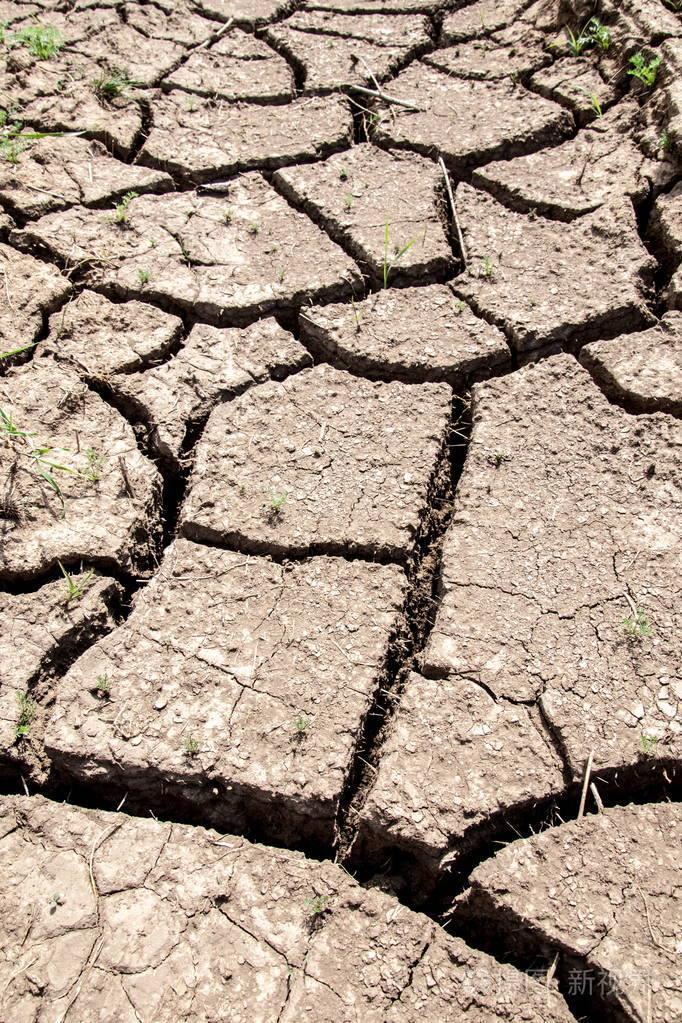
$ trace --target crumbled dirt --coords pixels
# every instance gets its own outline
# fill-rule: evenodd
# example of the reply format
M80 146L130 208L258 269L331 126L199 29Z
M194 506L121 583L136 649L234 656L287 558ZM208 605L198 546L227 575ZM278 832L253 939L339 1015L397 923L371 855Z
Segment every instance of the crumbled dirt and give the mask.
M182 336L182 320L150 305L140 302L115 303L97 293L84 290L50 319L48 338L38 348L39 355L45 352L72 365L78 373L92 379L106 381L112 373L130 373L143 368L154 360L164 359Z
M575 138L555 147L511 160L501 160L475 171L472 177L473 183L491 192L495 197L517 209L530 210L567 220L583 215L620 196L627 197L639 204L650 195L652 181L657 175L657 165L644 157L631 135L636 107L624 103L578 133Z
M179 89L155 102L152 127L141 153L141 160L197 181L226 177L241 171L259 168L274 168L301 161L324 157L350 143L353 127L350 109L345 101L329 97L311 97L300 99L286 105L273 105L265 111L261 106L237 105L191 96Z
M195 325L179 352L169 361L155 368L118 377L109 382L113 390L133 412L149 426L151 443L158 454L176 470L187 429L207 415L216 404L229 400L249 387L270 377L279 378L309 365L311 360L307 350L273 319L265 319L245 328L222 329L203 324Z
M114 625L108 605L118 590L117 584L109 578L73 571L71 575L74 585L83 591L81 597L69 599L69 589L64 579L45 584L33 592L13 594L0 593L0 613L4 623L0 638L0 655L3 667L0 688L0 774L31 757L30 748L36 730L40 730L44 710L35 699L35 687L44 671L66 646L77 643L82 636L95 637Z
M523 154L557 143L570 134L572 118L564 109L512 82L480 81L455 78L417 62L391 82L390 96L418 107L416 111L392 106L384 112L372 130L372 138L382 146L413 150L426 156L440 155L457 174L493 159Z
M529 74L549 64L551 59L543 48L544 36L529 29L521 41L506 41L509 33L503 32L439 50L423 58L424 63L457 77L468 79L492 81Z
M450 273L455 265L437 202L437 192L443 182L437 166L417 156L389 154L368 144L361 144L346 152L334 155L324 162L278 171L274 176L274 184L295 204L301 207L327 230L334 239L345 247L378 284L405 284L415 280L439 279Z
M674 581L679 573L679 527L675 512L680 486L678 449L682 439L680 423L661 414L635 419L607 401L584 370L568 356L558 356L494 382L475 384L471 441L444 550L441 582L442 600L422 661L422 671L430 677L466 677L479 682L498 699L529 702L538 698L573 776L578 777L591 750L596 769L635 764L650 738L666 757L680 756L679 637L674 625Z
M276 49L302 70L306 90L317 92L368 84L373 76L381 80L425 50L430 45L429 24L425 18L412 15L346 15L321 11L306 11L297 13L285 21L265 30L264 38Z
M459 392L475 380L485 378L508 367L510 363L510 352L503 335L497 328L476 317L468 306L455 298L449 287L437 284L416 289L381 290L363 301L306 308L301 312L300 323L303 339L319 356L356 373L371 377L389 377L410 382L446 381Z
M606 394L613 400L636 412L663 412L682 417L682 312L667 312L655 326L644 332L626 335L611 340L595 342L581 349L580 359Z
M112 205L129 192L163 192L173 187L171 178L160 171L138 166L127 166L112 158L100 143L80 138L42 138L31 145L20 155L17 163L0 163L0 199L12 213L31 219L80 203L87 205L108 202Z
M192 53L187 61L165 79L164 87L180 88L195 94L234 101L275 102L289 101L293 99L294 84L293 73L286 61L265 44L242 30L236 28L222 36L212 47L199 49ZM261 116L265 118L270 112L261 111Z
M562 764L535 710L508 700L495 700L485 688L464 677L431 680L411 673L384 745L375 782L359 815L359 830L351 860L357 867L366 869L367 863L380 864L389 848L409 856L412 885L418 876L419 899L425 899L447 865L472 847L472 833L479 842L483 831L503 815L507 817L563 789Z
M682 1016L682 1001L678 980L681 921L676 909L681 843L679 806L665 803L660 805L617 807L509 845L473 872L471 889L460 898L457 916L470 920L476 931L501 932L512 949L527 931L536 947L560 950L568 987L575 963L584 964L590 990L575 993L596 995L600 1019L644 1021L648 1019L675 1020Z
M645 303L654 265L639 239L631 203L614 201L569 225L560 226L539 216L526 216L506 209L492 198L463 183L457 187L456 201L468 256L467 271L453 282L454 293L470 303L477 313L498 324L518 351L535 350L556 342L582 342L650 325L654 320Z
M90 649L72 667L60 685L44 741L50 758L70 777L107 787L122 786L146 802L162 805L171 797L190 812L223 827L256 827L259 833L285 842L332 841L336 813L352 761L356 737L384 673L384 664L403 604L406 585L401 569L321 557L288 566L178 540L168 548L157 575L140 594L126 623ZM109 699L103 702L91 693L93 680L106 672L112 681Z
M54 267L39 261L31 256L19 253L8 245L0 243L0 272L2 279L0 314L0 352L8 352L33 343L42 329L44 319L67 298L71 290L71 284Z
M364 890L339 866L307 860L301 854L266 848L217 832L51 803L44 799L4 798L0 863L14 883L2 892L2 977L6 1010L13 1019L28 1019L40 989L44 1011L71 1015L85 1023L102 1018L103 1004L120 1023L146 1019L218 1019L228 1015L237 1023L268 1019L289 1023L310 1018L319 1023L348 1023L361 1017L369 1023L416 1023L429 1012L442 1023L502 1023L517 1019L520 998L526 1023L569 1023L573 1019L554 990L450 936L428 918L404 908L393 897L376 890ZM22 937L20 967L17 971L16 948Z
M581 125L598 120L598 112L595 108L594 98L604 112L617 100L617 90L613 83L604 79L591 59L584 57L564 57L533 75L531 85L534 90L546 98L559 103L572 111Z
M251 318L302 303L303 297L341 298L361 276L347 256L302 214L294 211L257 173L234 179L220 198L191 192L157 196L140 196L130 203L123 223L116 222L115 214L79 207L44 217L11 236L19 246L39 245L54 257L80 268L87 284L103 286L122 298L141 297L191 311L195 317L214 322Z
M4 513L0 521L0 579L26 579L57 566L58 560L67 565L83 560L135 571L148 559L151 541L158 527L159 475L149 461L140 453L132 429L122 417L82 384L76 374L48 358L35 358L30 364L13 370L0 380L0 405L17 429L26 434L13 437L5 432L0 449L0 472ZM38 458L30 452L48 449ZM58 493L47 477L62 491ZM66 468L52 468L50 462Z
M261 385L234 401L218 407L212 414L197 448L195 465L181 519L182 533L193 538L277 555L303 555L311 550L404 560L412 551L429 504L431 482L443 451L450 420L451 390L444 384L407 385L399 382L370 382L327 366L319 366L279 383Z

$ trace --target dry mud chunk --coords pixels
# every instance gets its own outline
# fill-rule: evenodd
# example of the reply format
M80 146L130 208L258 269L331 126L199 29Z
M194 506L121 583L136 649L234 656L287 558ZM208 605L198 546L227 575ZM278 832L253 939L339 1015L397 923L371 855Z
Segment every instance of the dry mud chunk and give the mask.
M503 28L514 23L528 5L528 0L479 0L447 15L442 24L441 43L448 44L466 41Z
M282 17L295 7L297 0L191 0L193 6L206 16L223 22L233 22L251 28L255 27Z
M507 41L507 34L501 33L492 37L486 37L439 50L423 58L425 63L456 77L491 81L530 73L550 63L551 57L541 48L545 38L539 33L527 31L526 37L521 40Z
M299 12L289 19L266 30L265 37L273 46L305 71L305 88L309 90L336 89L368 82L373 74L377 79L383 79L407 61L425 50L430 42L426 18L410 15L345 15L323 11Z
M658 324L645 332L625 335L611 340L595 342L581 349L580 360L589 370L608 396L630 408L642 412L660 411L678 416L682 415L682 312L668 312Z
M590 58L570 58L566 57L557 61L550 66L537 72L531 80L531 85L541 95L573 110L582 125L598 116L594 103L594 97L603 109L616 100L617 94L615 87L604 80Z
M182 335L182 320L143 302L113 303L104 296L85 290L50 319L50 334L39 350L44 350L58 359L70 362L82 376L102 380L116 373L129 373L141 369L153 359L163 358Z
M497 157L519 155L559 141L570 133L571 116L556 104L535 95L518 85L504 82L482 82L455 78L416 62L391 83L391 96L418 107L416 112L397 106L386 112L373 129L373 137L381 145L413 150L432 157L439 153L457 173Z
M679 472L682 424L663 414L634 418L608 402L584 370L571 357L561 355L497 381L474 385L474 430L444 551L441 606L420 667L428 677L451 675L475 679L500 698L530 701L538 697L574 775L581 775L587 752L594 751L596 769L636 763L645 736L660 740L661 755L674 758L680 750L679 613L674 596L680 571Z
M563 825L511 844L473 871L471 889L459 898L458 914L471 919L477 931L503 935L514 948L530 930L530 944L560 951L566 977L577 966L593 978L593 1012L601 1010L599 1018L631 1020L636 1023L649 1019L672 1021L682 1018L682 999L679 982L679 953L682 931L679 909L679 868L682 846L678 804L617 806L599 815Z
M137 166L128 166L112 158L101 144L78 137L66 138L48 138L27 144L27 149L20 155L17 163L1 163L0 168L0 198L10 210L27 218L36 218L55 210L78 203L91 204L110 199L114 201L130 191L164 191L172 188L172 179L160 171ZM22 145L20 135L17 144Z
M462 389L472 380L484 378L510 365L510 353L504 337L498 329L475 316L465 304L455 298L449 287L434 285L415 289L383 289L359 303L306 308L299 314L303 338L324 357L366 376L389 376L414 382L433 380L448 381L455 389Z
M0 274L2 278L2 289L0 293L0 352L5 353L31 344L43 327L43 319L65 300L71 289L70 283L55 268L44 263L7 245L0 243Z
M279 377L308 365L311 360L306 350L273 319L267 319L245 328L222 329L202 324L195 325L181 350L172 360L147 372L122 376L111 383L115 391L133 406L152 429L151 439L158 453L176 466L188 425L195 423L208 413L214 404L233 397L255 383L264 381L270 376Z
M209 48L203 48L192 53L188 60L164 80L164 85L180 88L203 96L215 96L230 100L273 101L293 98L294 81L292 72L287 62L264 43L239 29L235 29ZM263 119L268 118L270 112L262 111Z
M677 184L669 193L659 196L654 206L650 220L648 231L657 244L663 251L663 255L667 266L673 269L677 267L682 259L682 184Z
M473 834L480 840L480 833L547 796L562 789L562 765L534 710L504 701L496 701L481 687L466 678L430 680L411 674L381 754L378 773L360 816L360 828L354 851L355 862L385 860L388 849L396 849L414 859L419 866L409 868L419 876L419 898L423 898L448 861L470 849Z
M442 277L453 268L454 262L436 202L438 189L442 181L438 168L430 162L414 156L389 154L369 144L360 144L346 152L335 155L323 163L282 170L275 174L274 182L293 203L299 204L360 262L376 281L383 283L422 281L427 277Z
M593 213L560 228L554 222L509 211L491 198L463 183L457 189L456 200L468 256L467 271L453 282L454 292L470 302L475 311L501 326L514 346L522 352L552 344L589 341L602 336L649 325L654 321L645 304L646 283L653 272L654 263L639 240L633 209L629 202L606 204Z
M501 160L475 171L472 179L474 184L482 187L510 205L553 215L568 220L594 210L604 203L625 195L638 204L649 195L655 165L645 158L631 137L634 110L629 104L622 109L618 107L561 145L511 160Z
M280 384L265 384L213 411L198 447L194 471L182 516L183 533L198 539L234 543L256 551L296 554L319 550L403 559L411 552L428 506L430 486L448 431L451 390L444 384L412 385L366 381L327 366L304 371Z
M65 580L50 582L34 592L14 594L0 593L0 618L3 624L0 633L0 659L3 667L0 685L0 773L7 761L16 761L21 758L21 749L16 742L30 735L39 711L29 686L39 680L41 673L60 652L87 637L92 637L107 628L113 628L113 621L107 605L117 590L117 585L112 579L73 572L72 578L75 585L83 588L83 594L78 600L69 600ZM6 506L0 513L6 514Z
M352 261L301 213L297 213L256 173L245 175L230 183L229 190L221 199L193 193L138 197L129 204L124 223L115 223L110 214L80 207L47 216L11 236L25 245L39 244L53 256L72 263L82 263L87 283L99 283L122 297L143 296L191 310L194 316L214 322L266 314L275 308L300 304L304 298L339 298L350 291L350 285L360 281L360 275Z
M353 130L351 113L347 103L340 99L311 97L299 99L289 104L268 106L224 104L192 97L179 89L155 101L153 112L153 126L142 151L142 159L200 181L259 167L274 167L327 155L351 143Z
M426 14L440 6L443 0L307 0L306 10L336 12L342 14L372 14L379 13L384 14L419 13Z
M53 761L75 778L128 787L144 799L177 798L184 807L221 826L243 828L256 823L261 833L289 842L332 840L338 803L350 769L357 738L376 689L383 681L384 664L404 599L406 579L398 567L320 558L288 566L178 540L169 548L157 576L141 592L127 623L88 650L62 680L45 744ZM92 680L106 673L112 681L108 702L91 695Z
M71 1015L81 1023L101 1023L104 1004L119 1023L141 1020L230 1019L237 1023L297 1023L304 1018L320 1023L395 1023L415 1023L429 1014L440 1023L504 1023L522 1017L528 1023L570 1023L571 1016L553 990L449 936L426 917L409 910L378 889L364 890L336 865L197 828L56 804L38 797L4 797L0 812L0 867L9 881L1 891L0 966L3 1017L14 1020ZM17 970L16 949L21 940L24 970Z
M26 578L55 566L59 560L68 565L83 560L115 565L123 570L135 570L149 553L150 535L157 528L154 519L161 481L152 464L139 453L132 429L124 419L81 383L75 374L49 359L35 359L29 364L11 372L0 381L0 405L19 431L26 431L26 436L6 436L0 452L0 473L5 507L12 510L2 518L0 533L0 579ZM43 458L70 470L52 469L31 455L34 449L48 449ZM61 498L41 471L41 466L61 488Z

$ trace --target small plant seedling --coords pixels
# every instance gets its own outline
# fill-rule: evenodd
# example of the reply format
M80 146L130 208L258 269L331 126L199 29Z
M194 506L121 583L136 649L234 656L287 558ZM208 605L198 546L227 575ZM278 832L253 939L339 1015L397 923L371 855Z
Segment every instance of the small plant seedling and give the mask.
M454 305L454 310L456 315L460 315L464 310L466 306L465 302L461 300L457 300Z
M228 208L224 213L223 216L224 223L227 225L231 224L233 219L233 215L232 210Z
M489 456L489 461L495 468L499 468L502 464L511 460L511 454L498 450Z
M412 246L415 242L415 238L402 246L398 244L394 245L392 254L389 258L389 232L390 226L388 222L385 224L384 243L383 272L383 286L385 290L388 286L389 278L392 271L401 258Z
M294 726L296 737L297 739L302 740L306 735L309 728L312 723L312 718L302 714L295 719Z
M37 704L27 692L17 693L17 698L19 706L19 716L16 728L16 738L22 738L29 734L31 724L37 712Z
M328 904L330 899L330 895L317 895L306 899L305 904L311 916L318 918L322 916L328 909Z
M577 35L568 26L566 29L566 36L568 45L574 57L582 56L583 51L590 43L590 38L579 31Z
M248 233L252 235L257 235L260 230L260 225L258 221L253 221L248 224L247 229Z
M35 435L28 431L22 430L15 425L13 418L0 407L0 437L4 435L12 444L24 442L25 448L14 447L15 453L29 459L38 475L45 480L58 497L61 507L61 518L65 517L65 503L63 493L53 474L52 470L58 470L73 474L74 470L45 458L52 451L52 447L39 447L33 444L31 438Z
M94 574L94 570L90 570L85 574L80 582L77 582L64 567L61 562L58 562L61 571L66 581L67 588L65 598L67 604L71 602L82 598L89 582Z
M200 743L194 736L189 735L184 742L183 747L184 754L188 757L193 758L200 752Z
M642 750L641 751L643 756L652 756L659 741L657 737L647 735L643 733L641 737Z
M350 211L353 205L354 197L351 193L346 193L344 197L343 203L345 211Z
M356 329L358 333L360 330L360 326L363 313L360 312L353 296L351 296L351 302Z
M627 74L636 78L649 88L654 85L662 60L661 56L657 56L647 62L643 53L640 51L632 56L629 60L630 65Z
M602 24L598 18L592 17L587 23L583 32L588 38L591 43L600 51L607 52L610 47L612 39L610 31Z
M130 205L134 199L138 198L138 193L131 191L124 195L121 201L115 207L114 213L110 217L110 222L122 226L126 224Z
M490 280L494 279L497 273L497 267L488 256L484 256L479 269L479 277L484 277Z
M95 691L98 698L103 699L110 699L111 682L106 673L97 677Z
M285 491L276 491L272 489L267 489L264 493L268 499L267 512L268 517L271 521L276 520L283 514L284 509L289 497L289 493Z
M57 55L64 44L64 38L59 30L49 25L39 24L25 27L14 37L15 41L26 46L31 54L41 60L47 60Z
M111 100L119 96L127 89L140 87L141 83L131 78L126 71L119 68L113 68L109 74L104 74L93 82L93 87L98 98L106 102Z
M659 146L662 151L667 152L671 151L672 147L672 142L669 131L666 128L661 134L659 141Z
M49 910L50 914L54 914L58 907L65 905L65 900L63 896L59 892L55 892L52 896L49 902Z
M641 609L636 609L632 617L626 617L623 621L621 627L626 634L627 639L634 642L640 642L646 637L650 637L653 633L646 613Z
M141 285L145 285L149 283L150 277L150 271L145 269L138 269L138 278Z
M105 460L105 456L100 454L93 448L87 448L85 453L87 464L87 469L80 474L94 483L100 481L102 468Z
M591 107L597 118L603 117L603 110L596 92L587 93L589 98Z

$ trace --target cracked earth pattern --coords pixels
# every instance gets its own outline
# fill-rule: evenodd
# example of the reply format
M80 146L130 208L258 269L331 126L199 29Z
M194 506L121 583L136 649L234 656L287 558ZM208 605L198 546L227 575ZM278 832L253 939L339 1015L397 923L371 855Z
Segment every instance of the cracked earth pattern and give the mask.
M0 0L0 1019L4 1023L234 1021L246 1023L517 1023L678 1023L682 1018L682 838L679 809L682 786L682 4L669 0Z

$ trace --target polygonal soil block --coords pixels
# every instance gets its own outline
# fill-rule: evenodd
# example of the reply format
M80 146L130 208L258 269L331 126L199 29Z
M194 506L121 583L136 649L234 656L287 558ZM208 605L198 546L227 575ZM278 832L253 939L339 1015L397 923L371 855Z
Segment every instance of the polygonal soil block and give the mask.
M2 512L0 523L0 579L27 578L54 567L58 561L71 565L81 559L136 572L150 555L157 522L160 485L159 473L138 449L133 431L125 419L86 387L72 371L50 359L37 359L0 379L0 407L14 426L4 430L4 442L0 450L0 469Z
M474 171L472 181L474 185L482 187L507 204L525 211L532 209L539 213L547 213L566 221L594 210L604 203L623 196L638 204L649 196L655 165L644 157L631 136L635 111L632 106L623 104L577 134L575 138L555 147L511 160L501 160Z
M440 6L440 0L308 0L305 9L315 11L328 11L349 14L369 14L380 13L385 14L418 13L425 14Z
M561 228L554 222L508 210L490 197L463 183L457 187L456 202L467 253L467 270L452 285L456 294L470 303L475 312L500 326L517 351L530 351L555 343L583 342L647 326L655 321L645 303L647 287L655 265L639 239L634 213L630 202L604 204L599 210Z
M163 88L179 88L195 94L236 101L274 102L293 99L294 85L293 73L286 61L263 42L235 27L210 47L195 50L184 63L164 79ZM271 111L263 111L263 117L268 118Z
M130 405L150 428L152 443L159 455L176 468L187 429L205 417L214 405L232 398L254 384L272 377L278 379L312 363L307 350L273 319L265 319L245 328L222 329L203 324L195 324L182 348L170 361L145 372L123 375L110 382L117 395Z
M44 217L11 236L24 246L37 244L53 256L69 263L81 263L87 283L97 283L123 298L142 297L190 310L195 317L212 322L238 322L301 303L305 298L340 299L361 276L352 261L302 214L295 211L256 173L236 178L221 198L193 193L137 197L128 205L122 221L116 221L116 214L79 207Z
M441 43L458 43L496 31L514 23L528 5L527 0L478 0L446 15L443 21L441 33Z
M654 205L648 227L648 233L661 251L661 255L668 269L676 269L682 259L682 183L674 186L669 193L659 196Z
M553 100L570 109L576 116L580 124L584 124L599 117L597 105L604 110L617 99L618 93L614 85L602 77L592 58L588 56L574 58L565 57L538 71L533 76L530 83L533 89L545 98Z
M139 1021L231 1019L235 1023L298 1023L305 1018L318 1023L381 1023L419 1023L427 1012L441 1023L510 1023L515 1005L523 1004L523 1023L571 1023L572 1018L554 990L450 936L426 917L409 910L383 891L361 888L339 865L305 858L301 853L268 848L203 829L59 804L38 797L4 797L0 806L0 870L13 880L0 893L0 978L5 1018L19 1021L39 1013L52 1020L70 1015L81 1023L101 1023L106 1018L126 1023ZM23 970L17 970L16 949L20 942L22 954Z
M594 342L581 349L580 360L609 397L630 409L640 412L661 412L682 416L682 312L667 312L657 325L642 333L628 334L610 340Z
M303 11L265 30L264 37L273 47L289 59L302 73L306 90L323 91L373 83L373 77L382 80L430 46L429 26L426 19L415 15L357 14L346 15L324 11Z
M27 144L27 149L19 154L17 163L3 163L0 167L0 200L14 213L30 219L79 203L88 204L109 200L112 204L131 191L149 191L158 192L170 190L173 184L172 179L161 171L137 166L128 166L111 157L101 144L80 137L60 138L51 137Z
M682 1018L682 998L678 981L682 928L679 911L679 866L682 850L679 805L666 803L617 807L512 843L476 869L471 876L471 888L459 898L454 917L471 921L477 933L497 934L510 948L559 952L566 990L589 996L596 1018L638 1022L656 1019L670 1021Z
M143 160L199 181L233 174L258 167L272 168L325 156L351 143L353 130L350 107L341 99L309 97L284 105L231 105L192 96L180 89L154 101L153 124L141 154Z
M120 628L89 649L73 666L60 684L53 715L46 732L46 748L55 765L68 776L113 789L121 785L144 803L172 798L185 814L226 827L257 827L260 833L288 843L332 840L335 819L362 726L377 688L384 683L385 663L400 617L407 582L400 568L323 557L286 566L180 540L169 546L157 576L139 594L133 612ZM108 701L92 695L93 681L105 673L111 682Z
M50 318L50 334L37 350L38 354L46 352L58 359L70 363L79 374L106 383L111 374L130 373L143 368L155 360L163 359L180 340L184 327L180 319L146 303L136 301L116 303L97 293L85 290Z
M0 243L0 272L2 276L3 301L0 310L0 355L31 345L42 328L44 319L66 299L71 289L71 284L57 269L42 262L7 245Z
M476 317L465 304L457 300L447 286L434 285L420 288L380 290L362 302L328 305L321 307L304 307L300 315L300 324L303 338L320 356L355 372L372 377L390 377L415 382L443 380L460 390L473 380L485 378L510 365L510 352L503 335L497 328Z
M567 111L509 81L478 81L452 77L448 74L416 62L390 83L390 96L414 105L415 111L394 105L384 111L372 129L372 138L382 146L411 150L432 157L438 153L457 174L498 157L524 154L556 143L570 134L573 121Z
M275 185L294 203L301 206L359 261L374 280L383 285L442 277L451 272L454 262L437 205L437 191L442 185L442 177L436 165L417 156L389 154L365 142L320 163L281 170L274 175Z
M115 624L108 606L119 588L112 579L80 573L73 570L70 574L74 586L82 591L82 595L69 598L69 588L65 579L48 583L33 592L10 594L0 592L0 616L3 626L0 636L0 658L3 666L0 681L0 773L4 773L10 762L21 762L23 749L41 723L42 711L35 699L35 689L52 665L69 656L79 644L89 641Z
M384 863L390 849L408 857L410 882L419 900L425 899L436 880L453 860L470 850L474 843L522 816L533 804L562 790L562 763L535 710L503 700L495 701L485 689L465 678L429 680L411 673L381 752L378 771L360 814L358 835L353 850L353 862L366 868L367 862Z
M581 776L587 755L593 751L595 770L634 766L648 741L658 741L659 756L673 761L681 755L680 612L674 595L680 571L679 466L682 423L661 414L634 418L608 402L584 370L569 356L558 356L501 379L474 386L472 438L444 548L441 587L442 599L420 668L430 677L468 677L480 683L499 699L540 702L574 777Z
M424 63L457 77L490 81L528 74L550 63L551 59L547 51L542 49L545 39L542 34L527 30L523 42L507 39L504 31L492 37L488 36L465 43L437 50L423 58Z
M260 25L283 17L295 7L296 0L191 0L192 6L208 17L217 19L222 22L233 22L251 29Z
M195 464L181 518L183 534L202 540L234 545L256 552L300 555L309 552L352 553L369 558L404 559L412 552L426 515L434 479L447 437L452 391L444 384L374 383L324 365L289 378L286 382L262 385L214 410L198 445Z

